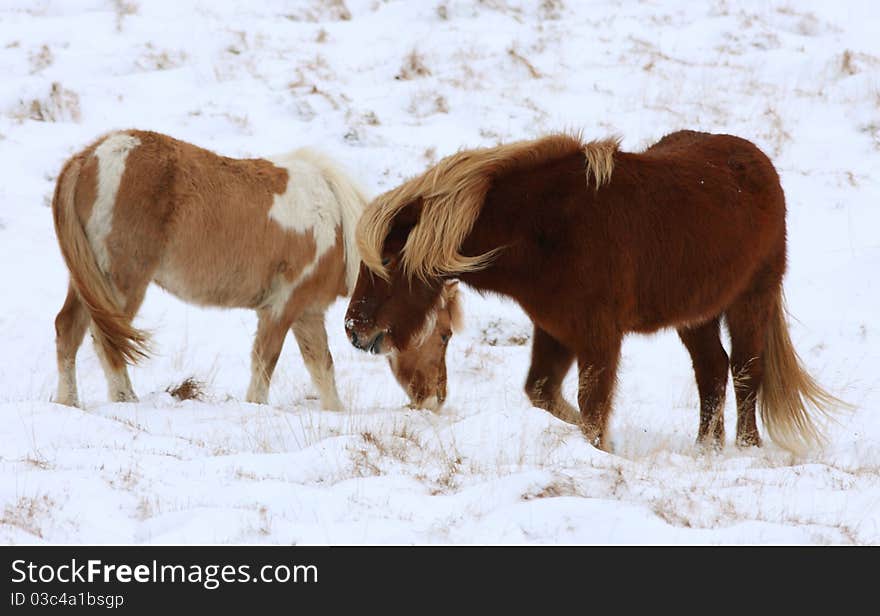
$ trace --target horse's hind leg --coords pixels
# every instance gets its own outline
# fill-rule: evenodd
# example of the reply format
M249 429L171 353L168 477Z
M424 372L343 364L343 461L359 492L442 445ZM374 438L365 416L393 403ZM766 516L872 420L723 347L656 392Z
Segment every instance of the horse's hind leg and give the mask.
M258 311L258 327L252 352L251 379L246 398L248 402L263 404L268 403L268 397L270 381L282 349L285 337L290 326L289 320L273 314L271 310L265 309Z
M704 446L711 437L712 444L717 448L722 448L724 440L724 422L723 413L729 363L728 356L721 343L719 333L719 318L715 318L704 324L690 328L683 327L678 329L679 336L691 356L700 398L700 416L697 443Z
M59 374L58 390L55 401L59 403L74 406L78 404L75 363L76 354L90 325L90 318L87 310L72 285L69 285L67 297L64 305L55 320L57 358ZM113 369L100 345L95 344L94 348L104 371L108 386L108 396L111 401L120 402L138 400L132 388L126 365ZM132 317L141 304L146 286L142 285L136 291L129 294L125 312Z
M781 275L770 268L759 274L749 289L736 300L726 311L727 323L731 338L731 369L737 401L737 422L736 443L740 446L760 446L760 439L756 423L755 409L757 396L762 384L764 369L764 355L769 320L778 297Z
M343 407L338 395L335 379L333 360L329 349L324 319L324 312L319 310L312 310L304 313L293 323L292 330L299 346L305 364L310 374L312 381L320 396L323 408L331 410L341 410Z
M112 402L133 402L139 400L133 390L128 371L127 366L123 365L117 368L113 367L108 360L104 351L100 344L94 344L94 348L102 367L107 382L108 390L108 399Z
M559 418L570 423L580 423L580 416L577 410L562 397L561 386L563 380L574 360L574 352L561 344L536 325L534 329L531 364L525 386L525 391L533 406L544 409Z
M55 319L57 363L59 376L57 393L54 402L71 406L78 406L78 399L75 361L78 350L82 343L90 319L88 313L73 286L69 284L65 303Z
M95 351L99 359L107 381L108 389L108 399L113 402L133 402L138 400L132 386L127 366L123 365L115 369L108 360L101 345L94 344ZM131 277L125 279L128 284L122 285L117 285L117 293L122 298L124 307L123 312L129 321L133 320L142 303L149 281L144 275L140 273L134 285Z

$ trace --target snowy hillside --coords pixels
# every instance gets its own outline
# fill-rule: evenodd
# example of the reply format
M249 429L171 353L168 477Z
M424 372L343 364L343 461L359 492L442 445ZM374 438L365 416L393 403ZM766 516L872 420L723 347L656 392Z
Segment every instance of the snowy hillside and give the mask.
M0 542L535 543L880 543L880 36L880 3L851 1L581 2L573 0L312 0L290 1L4 0L0 6L0 503ZM688 356L673 332L626 339L611 431L612 454L596 451L573 428L530 406L522 391L529 360L530 324L515 304L465 291L466 330L453 338L449 351L449 400L440 414L410 410L383 360L358 352L344 339L342 301L327 316L345 413L321 412L295 344L288 338L266 407L244 403L255 317L251 311L200 310L153 287L136 324L153 331L157 355L131 371L139 404L107 403L104 378L90 342L79 353L78 379L84 410L52 404L56 377L53 321L65 298L67 274L54 238L49 203L61 162L103 132L128 127L157 130L231 156L264 156L312 144L344 162L374 195L457 149L531 137L562 128L581 129L587 139L619 134L624 149L637 150L678 128L734 133L755 141L775 160L788 198L790 268L786 280L794 343L817 380L859 408L831 430L829 448L798 459L769 443L759 450L738 450L731 441L736 415L728 392L728 445L721 454L700 454L693 443L698 422L697 393ZM205 383L205 399L179 402L165 391L190 376ZM565 381L566 396L575 402L574 373Z

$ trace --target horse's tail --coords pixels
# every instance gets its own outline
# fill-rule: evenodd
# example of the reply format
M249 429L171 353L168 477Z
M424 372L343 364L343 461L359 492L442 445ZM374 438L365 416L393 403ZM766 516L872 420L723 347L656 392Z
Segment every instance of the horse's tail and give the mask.
M97 344L101 346L110 365L118 369L127 363L135 363L147 355L148 334L131 326L130 320L125 316L110 282L98 263L92 247L75 209L75 193L83 161L78 155L64 167L59 177L52 205L53 216L56 233L62 254L69 271L72 284L89 313L94 324L93 333Z
M303 148L297 151L297 156L306 160L317 166L330 187L336 198L340 208L346 267L346 283L349 294L353 291L357 278L360 265L360 257L356 240L356 227L368 200L360 186L347 174L339 164L319 152L307 148Z
M760 410L762 421L771 439L782 447L794 452L802 452L814 446L822 446L825 442L823 426L816 423L817 417L822 425L831 420L838 411L852 407L823 389L807 372L793 346L788 330L784 298L780 289L770 320L764 354L764 369L762 386L759 395Z

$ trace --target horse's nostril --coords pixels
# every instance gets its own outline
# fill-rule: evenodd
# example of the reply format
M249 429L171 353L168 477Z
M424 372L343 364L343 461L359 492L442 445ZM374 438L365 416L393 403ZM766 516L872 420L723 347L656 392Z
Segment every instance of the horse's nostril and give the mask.
M352 332L350 336L351 343L358 349L362 349L362 347L359 343L358 341L358 337L356 333Z
M378 354L380 351L380 346L385 334L381 332L375 336L369 345L369 352L373 354Z

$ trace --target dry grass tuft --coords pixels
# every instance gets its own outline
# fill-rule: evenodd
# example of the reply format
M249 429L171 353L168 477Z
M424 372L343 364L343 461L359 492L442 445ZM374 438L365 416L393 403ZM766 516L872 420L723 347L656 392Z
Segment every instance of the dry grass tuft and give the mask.
M541 19L556 20L561 19L564 8L564 2L561 0L542 0L538 8L538 14Z
M671 526L682 528L693 528L692 523L686 513L680 511L681 506L672 499L673 498L656 498L652 503L652 512L659 518Z
M301 8L296 12L284 15L285 18L292 21L316 22L327 21L351 21L352 15L344 0L313 0L310 7ZM302 5L306 3L298 3Z
M448 457L444 461L444 469L434 482L436 487L431 492L432 495L439 495L449 493L454 491L458 488L459 484L458 476L462 470L463 460L460 456L457 455Z
M352 15L344 0L323 0L326 9L332 17L338 20L345 21L351 20Z
M840 74L845 77L850 76L866 71L876 71L880 66L880 57L860 52L854 52L847 49L841 54L839 66Z
M449 112L449 104L446 98L442 95L436 92L428 92L422 91L414 94L407 109L409 113L418 118L423 118L440 113L445 114Z
M769 125L768 133L766 136L772 145L774 156L780 156L784 146L792 139L791 135L785 128L782 118L776 110L769 106L763 114L768 119Z
M30 74L36 74L49 66L54 62L54 57L49 47L45 44L40 47L39 51L29 53L29 62L31 67Z
M302 95L316 95L321 97L328 102L334 110L338 110L340 105L333 95L321 89L312 81L305 76L303 69L308 70L313 73L318 74L319 78L325 79L329 79L333 76L329 72L325 57L318 54L314 59L304 63L301 67L296 69L297 79L288 83L287 87L296 98L302 103L307 103L302 99ZM314 112L309 105L308 112L313 118ZM308 117L305 119L312 119Z
M120 470L116 475L106 478L107 484L116 489L126 491L130 491L138 485L142 478L142 476L136 464L134 464L124 471Z
M880 150L880 123L871 123L860 127L860 132L867 134L871 138L876 149Z
M126 17L136 14L140 8L137 3L125 0L113 0L113 6L115 14L117 32L122 32L123 22Z
M507 51L508 55L516 62L524 66L528 71L532 78L536 79L540 79L542 76L541 72L525 57L517 51L515 47L510 47Z
M529 491L522 495L522 500L526 501L544 498L571 497L579 497L583 495L577 487L572 477L563 477L554 480L545 486L537 490Z
M56 467L50 462L40 453L36 452L37 453L30 453L22 460L27 464L35 468L42 470L51 470Z
M161 512L160 502L158 497L154 496L150 497L146 496L141 496L138 502L135 512L137 519L143 521L156 516Z
M137 60L136 64L140 69L148 71L161 70L169 70L177 68L183 65L189 56L183 51L158 50L152 43L147 43L146 48L146 52Z
M363 431L360 436L365 443L374 449L380 455L404 463L410 462L414 452L422 453L424 446L417 433L405 424L394 426L390 435L386 436L369 431Z
M505 321L501 319L492 319L485 327L481 329L480 336L480 341L489 346L524 346L529 343L531 337L528 331L509 332Z
M58 122L67 121L80 122L81 114L79 97L75 92L63 88L59 82L53 82L47 97L35 99L27 102L21 102L17 111L13 112L13 117L19 120L29 119L44 122Z
M369 449L363 448L349 448L349 452L351 456L352 464L352 476L362 478L379 476L383 474L382 470L371 458Z
M265 505L261 505L258 509L259 523L258 531L261 536L269 536L272 531L272 518L267 507Z
M40 497L21 497L14 503L7 504L0 519L0 525L7 525L18 528L30 534L43 538L39 518L50 513L55 503L49 496L44 495Z
M179 401L193 400L204 401L206 385L192 376L187 378L177 385L168 387L165 391Z
M404 58L404 61L399 72L394 78L398 80L410 80L431 75L431 72L425 63L424 58L415 48Z
M843 54L841 60L841 72L847 75L852 75L857 74L858 70L855 66L853 60L853 54L850 50L846 50Z
M364 124L371 126L377 126L381 124L381 123L377 115L374 111L367 111L362 114L361 119Z

